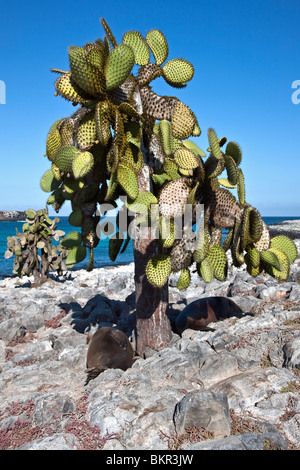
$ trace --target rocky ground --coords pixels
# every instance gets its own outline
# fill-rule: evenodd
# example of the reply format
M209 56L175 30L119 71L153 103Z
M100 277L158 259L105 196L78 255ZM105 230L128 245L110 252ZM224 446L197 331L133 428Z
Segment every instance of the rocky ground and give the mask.
M300 259L292 264L290 281L280 284L268 276L261 275L253 280L244 269L232 268L227 281L223 283L215 281L207 285L193 273L191 286L184 293L176 290L176 277L170 278L170 318L172 322L185 306L196 299L211 296L229 296L243 309L243 314L211 325L211 331L198 331L186 330L181 337L174 333L172 345L144 359L139 359L126 371L109 369L85 386L86 331L94 332L100 325L116 325L127 333L134 343L135 309L133 265L97 269L91 273L84 271L71 272L64 277L51 279L39 288L30 288L28 279L6 278L0 282L0 449L87 449L126 450L210 449L291 450L300 448L300 402L299 398L300 338ZM295 241L300 251L300 240Z

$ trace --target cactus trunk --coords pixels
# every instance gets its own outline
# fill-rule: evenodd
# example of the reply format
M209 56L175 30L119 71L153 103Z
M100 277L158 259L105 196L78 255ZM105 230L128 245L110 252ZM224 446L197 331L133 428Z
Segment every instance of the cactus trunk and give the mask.
M146 267L149 260L155 256L163 253L163 249L158 240L153 238L151 232L151 228L145 227L136 227L135 234L133 241L135 272L136 312L136 350L137 354L143 357L149 348L156 351L164 347L167 347L171 340L172 336L171 324L167 315L168 303L168 282L161 288L154 286L148 282L146 274ZM145 164L138 178L139 191L149 191L151 183L150 178L149 167ZM144 161L147 161L147 149L143 148Z

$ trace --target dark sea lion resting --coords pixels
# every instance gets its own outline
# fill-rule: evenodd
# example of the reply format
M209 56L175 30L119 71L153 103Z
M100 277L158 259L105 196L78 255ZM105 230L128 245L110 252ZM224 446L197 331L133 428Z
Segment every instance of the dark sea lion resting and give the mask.
M133 363L134 353L128 338L125 333L118 329L110 327L102 327L87 339L88 344L87 359L87 383L96 377L105 370L111 368L115 369L118 368L124 370L128 369Z
M242 313L242 309L230 299L225 297L209 297L200 299L193 302L183 309L176 319L175 324L178 333L182 333L185 329L202 330L207 329L208 324L212 322L216 322L233 316L238 313Z

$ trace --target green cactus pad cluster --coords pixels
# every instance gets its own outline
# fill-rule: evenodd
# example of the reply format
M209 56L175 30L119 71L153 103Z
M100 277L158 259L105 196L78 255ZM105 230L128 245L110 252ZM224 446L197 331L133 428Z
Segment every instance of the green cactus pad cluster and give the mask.
M70 267L84 258L88 247L92 254L99 241L96 228L99 221L96 205L108 202L116 207L120 197L127 196L126 206L140 223L150 220L152 205L157 204L157 233L162 253L149 261L146 271L149 282L158 287L165 285L171 272L179 273L178 288L185 289L190 283L190 268L194 262L198 272L205 282L211 282L214 278L223 282L227 275L227 253L231 253L233 265L244 266L253 277L264 271L280 281L287 279L290 265L297 255L296 247L289 238L276 237L272 240L259 212L246 201L245 179L242 169L242 149L237 143L218 136L213 128L208 128L208 156L192 139L202 134L195 113L175 96L161 96L155 93L151 83L159 77L174 88L184 88L194 75L194 66L187 60L179 58L169 59L169 45L162 31L153 28L145 36L134 30L125 33L119 43L105 20L101 18L105 38L86 43L83 47L71 46L68 51L70 71L52 70L60 75L55 83L56 94L70 101L77 108L70 117L57 120L50 128L46 142L46 155L52 167L41 178L41 190L51 193L47 200L58 212L66 199L72 206L69 222L81 232L80 243L69 248L67 263ZM187 236L184 220L187 204L192 206L192 224L197 223L197 207L204 207L203 222L197 236ZM128 245L131 237L129 233L125 242L118 236L109 242L109 253L113 261ZM229 230L222 244L222 229ZM70 244L72 240L71 234L63 243ZM143 184L148 177L146 191Z

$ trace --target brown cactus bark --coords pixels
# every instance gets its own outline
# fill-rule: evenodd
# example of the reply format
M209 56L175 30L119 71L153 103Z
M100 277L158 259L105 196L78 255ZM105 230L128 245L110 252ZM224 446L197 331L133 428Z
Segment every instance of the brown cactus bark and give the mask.
M168 303L168 282L161 288L155 287L148 282L145 271L147 263L152 257L162 253L163 250L157 239L153 238L153 232L150 227L136 227L133 242L135 270L136 312L137 323L136 328L136 344L137 354L144 358L147 347L156 351L166 346L170 343L172 335L171 325L167 315ZM138 178L139 187L140 191L146 190L150 191L150 171L146 163Z

